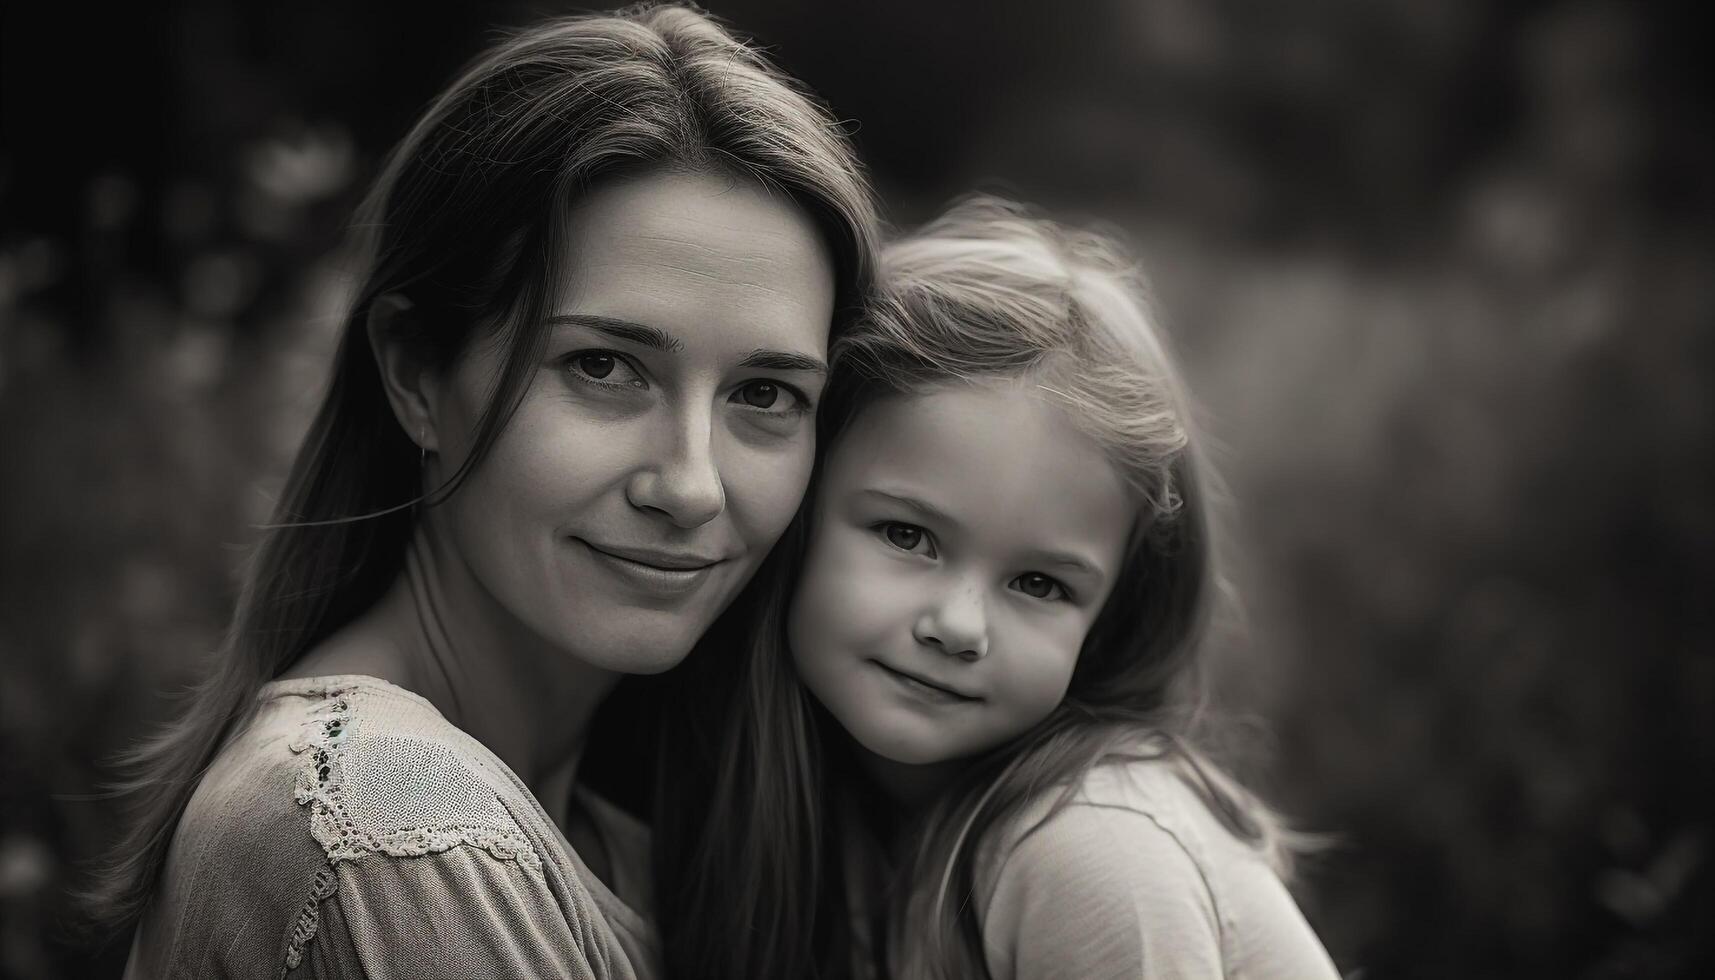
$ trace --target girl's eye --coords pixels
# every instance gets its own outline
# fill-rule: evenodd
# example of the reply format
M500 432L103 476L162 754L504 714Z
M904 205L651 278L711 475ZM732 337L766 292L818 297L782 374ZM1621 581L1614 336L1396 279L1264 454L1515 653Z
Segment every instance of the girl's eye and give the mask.
M1014 579L1012 585L1019 591L1033 598L1048 600L1060 600L1068 597L1067 591L1057 580L1040 573L1026 573Z
M804 395L787 385L768 380L755 380L746 383L733 392L729 399L731 403L773 415L797 415L807 411L811 403Z
M565 358L563 362L574 377L581 381L602 388L646 388L647 384L638 372L623 356L611 351L599 350L586 350L572 353Z
M887 522L879 525L878 529L890 545L908 553L922 553L930 557L934 556L933 548L929 546L928 534L921 528L908 524L893 522Z

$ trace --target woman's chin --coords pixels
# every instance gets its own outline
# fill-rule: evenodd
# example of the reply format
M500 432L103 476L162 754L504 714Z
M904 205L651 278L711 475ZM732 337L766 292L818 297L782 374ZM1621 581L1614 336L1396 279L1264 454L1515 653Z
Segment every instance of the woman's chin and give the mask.
M634 624L602 633L607 635L591 635L589 631L563 638L561 645L570 656L592 667L614 673L646 675L663 673L679 665L692 649L703 629L673 624Z

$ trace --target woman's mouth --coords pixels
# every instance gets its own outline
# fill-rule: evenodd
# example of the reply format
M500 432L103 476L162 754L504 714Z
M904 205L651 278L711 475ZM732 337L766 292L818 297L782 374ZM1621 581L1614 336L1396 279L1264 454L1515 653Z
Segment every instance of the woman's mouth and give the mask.
M659 596L682 595L695 591L709 578L711 571L728 560L695 552L626 547L608 544L597 545L580 538L572 538L574 543L612 576L636 590Z

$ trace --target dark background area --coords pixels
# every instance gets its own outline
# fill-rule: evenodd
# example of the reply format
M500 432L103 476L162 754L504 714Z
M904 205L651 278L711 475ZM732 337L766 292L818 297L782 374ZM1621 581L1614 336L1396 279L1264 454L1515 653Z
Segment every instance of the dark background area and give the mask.
M1300 901L1341 968L1367 977L1671 977L1715 974L1711 771L1715 771L1712 475L1715 161L1706 37L1693 4L1447 0L1146 0L1081 3L715 2L711 5L849 118L893 220L909 225L975 182L1127 230L1136 242L1208 420L1239 516L1236 579L1248 616L1219 643L1224 689L1269 737L1262 784L1299 826L1336 837L1296 885ZM125 951L70 941L58 927L66 886L114 828L102 760L164 716L218 641L242 559L316 402L346 282L338 260L344 222L385 150L493 28L572 8L547 3L242 5L192 0L102 9L29 0L5 4L0 45L0 976L116 976Z

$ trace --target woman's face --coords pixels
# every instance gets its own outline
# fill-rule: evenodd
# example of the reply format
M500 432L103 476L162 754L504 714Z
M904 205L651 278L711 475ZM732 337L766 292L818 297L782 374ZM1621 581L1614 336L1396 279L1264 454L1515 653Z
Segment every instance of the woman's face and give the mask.
M553 647L593 666L625 673L652 673L674 666L746 583L790 520L805 490L814 455L814 407L823 387L836 277L827 248L812 221L787 199L748 182L712 175L660 173L602 185L579 200L569 215L561 300L549 322L546 349L516 412L479 466L446 503L430 511L481 593ZM505 357L501 343L480 338L451 368L431 402L438 445L429 480L446 479L464 459Z

